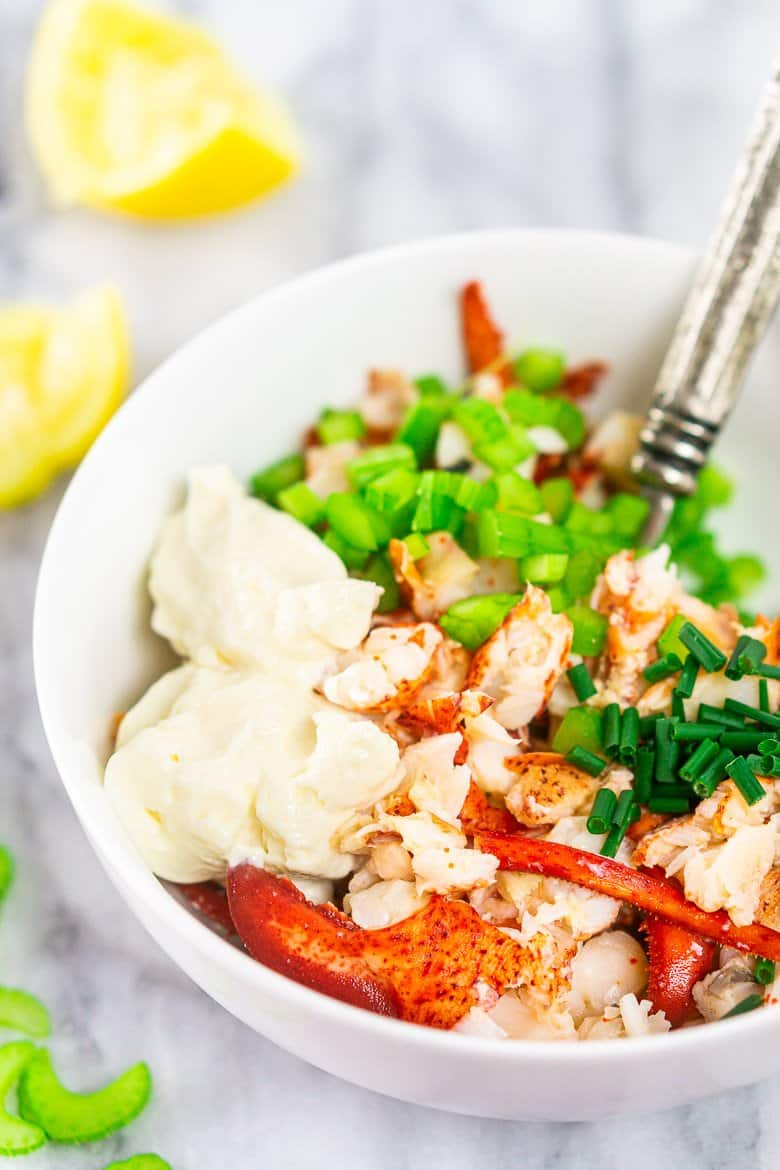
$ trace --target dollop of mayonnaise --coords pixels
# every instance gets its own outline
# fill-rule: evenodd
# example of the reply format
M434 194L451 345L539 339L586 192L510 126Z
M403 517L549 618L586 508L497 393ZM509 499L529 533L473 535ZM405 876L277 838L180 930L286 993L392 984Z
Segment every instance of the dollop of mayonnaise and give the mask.
M336 651L354 648L365 636L382 590L372 582L350 579L341 560L312 532L285 513L247 496L241 484L226 467L216 466L191 472L186 506L166 521L151 564L149 586L153 600L152 629L168 640L179 654L203 665L278 668L280 653L287 664L310 662L315 669Z
M354 859L333 844L337 829L351 816L393 790L401 778L397 743L371 721L335 708L312 688L340 651L354 648L366 636L380 591L373 583L349 579L342 563L314 534L289 517L248 496L227 469L213 468L192 473L186 507L167 521L151 564L150 587L155 604L152 626L191 661L160 678L123 718L104 779L107 793L135 846L155 873L168 880L190 882L223 877L229 865L245 859L279 870L326 879L343 878L354 866Z

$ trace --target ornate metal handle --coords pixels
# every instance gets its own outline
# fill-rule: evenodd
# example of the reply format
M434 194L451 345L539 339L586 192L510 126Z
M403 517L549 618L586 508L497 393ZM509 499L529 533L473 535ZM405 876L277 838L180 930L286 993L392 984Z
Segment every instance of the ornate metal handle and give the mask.
M770 81L726 202L717 231L696 276L657 379L647 419L632 466L640 482L665 494L688 495L719 431L735 404L745 367L770 318L780 295L780 65Z

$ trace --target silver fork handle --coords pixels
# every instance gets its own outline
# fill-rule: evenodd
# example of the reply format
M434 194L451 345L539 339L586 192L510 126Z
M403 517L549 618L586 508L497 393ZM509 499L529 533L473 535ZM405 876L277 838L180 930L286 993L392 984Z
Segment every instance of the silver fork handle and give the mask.
M778 65L766 91L721 216L720 222L691 288L656 383L647 419L632 466L640 482L664 492L685 496L694 490L697 474L706 461L711 446L735 404L747 362L766 327L780 295L780 69Z

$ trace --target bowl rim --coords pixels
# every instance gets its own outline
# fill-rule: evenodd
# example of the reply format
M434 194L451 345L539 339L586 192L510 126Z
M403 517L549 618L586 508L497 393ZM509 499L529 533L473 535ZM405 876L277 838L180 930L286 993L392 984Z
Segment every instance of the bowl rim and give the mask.
M611 252L648 253L693 261L696 253L685 245L630 233L545 227L480 229L428 237L363 252L317 268L271 287L228 311L180 345L141 381L100 434L66 487L47 536L36 585L33 618L33 671L41 720L55 767L93 850L105 866L103 851L111 860L108 874L116 887L114 868L121 881L119 893L137 916L130 894L160 926L185 940L202 959L224 969L248 988L313 1016L321 1015L346 1028L361 1031L369 1038L404 1041L407 1047L476 1059L487 1057L502 1065L529 1062L563 1065L633 1062L637 1055L654 1057L710 1048L738 1035L746 1039L766 1028L766 1009L778 1020L776 1006L719 1022L717 1027L697 1026L662 1034L612 1040L512 1040L500 1044L493 1038L448 1032L380 1015L343 1002L291 980L249 956L218 935L175 898L124 841L105 842L103 828L87 799L83 799L58 742L56 685L46 669L46 632L56 613L56 563L61 534L77 513L82 481L97 452L109 445L126 420L145 410L153 395L163 394L170 367L210 344L220 331L230 329L272 303L276 305L340 276L402 263L409 258L494 243L547 240L551 246L596 245Z

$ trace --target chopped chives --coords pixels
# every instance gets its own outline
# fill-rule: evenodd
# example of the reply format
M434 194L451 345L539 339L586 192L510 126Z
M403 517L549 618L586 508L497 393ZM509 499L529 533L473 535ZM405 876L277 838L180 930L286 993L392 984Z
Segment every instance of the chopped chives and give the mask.
M603 729L602 734L604 751L610 759L616 759L619 754L621 730L621 714L619 704L611 703L604 708L603 717Z
M632 789L626 789L618 795L614 813L613 812L612 824L619 827L624 825L626 829L639 817L639 811L636 804Z
M698 710L697 720L701 722L713 722L721 724L729 728L741 730L745 730L745 719L731 712L705 703L701 703Z
M675 779L680 750L678 745L671 737L671 730L674 725L673 718L664 718L657 723L655 729L656 748L655 769L655 780L659 783L672 783Z
M597 689L584 663L581 663L567 670L567 675L577 698L579 702L583 702L597 693Z
M737 756L726 765L726 772L734 781L748 805L755 804L765 793L765 789L756 776L746 758Z
M754 754L748 754L745 758L750 768L756 775L764 777L777 775L780 768L780 759L776 758L778 757Z
M775 961L759 956L758 956L755 963L753 974L757 983L764 986L772 984L775 980Z
M593 776L599 776L604 770L608 762L577 744L566 753L565 759L570 763Z
M672 716L681 722L686 721L684 701L683 697L675 690L672 695L671 710Z
M745 674L754 674L764 658L768 649L763 643L748 635L740 635L724 671L726 677L732 680L739 680Z
M759 706L762 711L766 712L770 712L769 691L767 679L762 677L763 678L759 678Z
M722 725L714 723L687 722L674 724L671 730L671 738L676 742L694 742L707 739L716 739L720 737L723 731Z
M655 752L653 748L647 746L638 748L633 789L636 801L640 804L645 804L650 795L655 764Z
M760 751L764 751L763 744L776 741L764 740L765 732L761 730L746 730L729 730L723 731L720 737L720 742L723 747L729 748L736 753L748 751L756 748Z
M780 753L780 740L776 738L773 737L769 738L764 738L760 739L757 745L759 752L763 754L772 756ZM755 732L750 734L761 736L765 733L762 732Z
M636 707L627 707L623 712L621 722L618 755L620 762L629 767L633 768L636 762L639 734L639 716Z
M697 747L688 759L679 770L679 774L682 779L694 784L705 772L717 757L720 749L714 739L705 739Z
M656 723L662 718L664 718L663 714L659 712L651 715L641 716L639 722L639 730L640 738L645 739L653 737Z
M763 711L759 708L751 706L730 698L726 698L724 705L725 710L731 713L742 715L745 719L752 719L764 725L774 728L780 728L780 716L771 714L767 711Z
M757 673L762 679L770 679L775 680L780 679L780 666L774 665L762 665L753 673Z
M722 669L727 661L726 655L705 635L691 621L686 621L679 630L679 639L689 651L698 661L704 670L710 673Z
M693 793L690 785L683 782L676 782L659 786L654 786L651 792L651 797L677 798L683 798L687 801L693 800Z
M764 1001L763 994L755 993L748 996L737 1004L729 1011L724 1014L721 1019L729 1018L754 1010L763 1005Z
M674 815L688 813L690 806L689 797L678 796L652 795L647 802L647 807L651 812L660 813L666 813Z
M626 790L618 797L613 818L612 826L609 831L600 851L603 856L614 857L630 825L640 815L631 790Z
M587 829L591 834L600 835L608 832L611 826L617 802L617 797L611 789L601 788L597 793L593 802L587 821Z
M711 795L720 782L726 777L726 766L734 757L729 749L720 749L707 768L693 780L693 788L696 795L703 799Z
M674 693L682 699L687 699L691 698L698 673L699 667L699 663L693 654L689 654L684 663L681 674Z
M682 667L682 662L678 656L674 653L668 653L645 668L642 673L644 678L651 684L662 680L680 671Z

